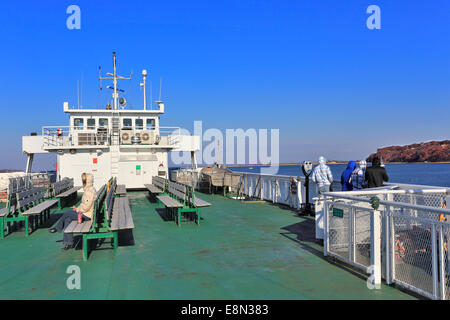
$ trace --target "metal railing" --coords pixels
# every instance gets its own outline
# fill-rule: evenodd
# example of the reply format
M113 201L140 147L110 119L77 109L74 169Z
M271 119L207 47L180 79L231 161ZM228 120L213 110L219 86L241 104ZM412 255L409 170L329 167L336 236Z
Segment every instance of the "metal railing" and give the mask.
M72 147L95 146L109 146L111 143L112 130L106 127L101 126L97 127L86 127L56 126L46 126L42 128L42 135L44 138L44 148ZM152 144L166 145L174 147L178 146L180 142L180 127L160 127L147 130L134 130L134 128L129 128L131 133L135 134L139 132L149 131L153 131L158 138Z
M52 178L49 173L29 173L27 174L22 174L15 176L7 177L6 184L2 182L2 186L0 189L0 199L2 202L6 202L9 194L19 192L22 190L27 189L34 187L43 187L48 189L51 183Z
M240 175L240 182L233 181L233 185L237 184L236 193L242 196L251 197L269 201L275 203L279 203L287 205L295 209L300 209L301 205L304 201L306 196L306 192L304 184L305 180L303 176L272 175L266 174L242 172L233 171L231 175ZM178 169L176 173L178 181L191 185L197 188L200 177L200 170L188 169ZM316 186L314 182L310 182L311 196L315 195ZM341 190L341 185L337 181L333 183L333 190ZM296 187L293 189L291 185L292 178ZM234 176L230 178L234 181ZM227 179L226 173L224 179Z
M449 259L448 244L450 237L450 223L444 220L450 216L450 210L442 208L442 203L448 199L449 192L446 188L442 189L374 191L358 192L341 192L327 193L325 198L324 229L324 255L329 255L357 267L366 272L372 274L373 283L378 285L383 277L388 284L393 283L406 288L431 299L449 299L450 273L448 263ZM375 195L382 199L385 195L388 200L380 200L378 209L373 208L370 198Z

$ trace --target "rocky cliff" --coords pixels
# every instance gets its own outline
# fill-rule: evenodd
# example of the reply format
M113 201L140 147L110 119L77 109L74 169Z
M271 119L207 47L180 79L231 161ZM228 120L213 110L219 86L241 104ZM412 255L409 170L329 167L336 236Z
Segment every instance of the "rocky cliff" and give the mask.
M442 141L434 141L403 146L392 146L378 149L376 153L370 155L367 159L367 161L371 161L376 156L381 156L384 162L433 162L450 161L450 140L446 140Z

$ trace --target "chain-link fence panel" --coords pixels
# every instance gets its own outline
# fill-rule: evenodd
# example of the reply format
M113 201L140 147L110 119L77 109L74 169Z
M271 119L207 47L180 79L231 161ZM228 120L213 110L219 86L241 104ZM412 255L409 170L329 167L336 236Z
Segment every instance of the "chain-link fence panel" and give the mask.
M350 211L343 208L335 207L331 206L328 211L328 227L329 245L328 250L333 253L340 256L345 259L349 260L349 252L350 240L349 225Z
M393 202L399 202L417 205L442 208L446 197L446 193L441 192L439 193L434 193L414 194L416 193L411 194L407 193L408 194L393 194Z
M414 288L418 289L432 296L433 291L432 242L432 224L418 221L411 216L398 214L393 217L393 231L394 269L394 280L398 282L406 284Z
M367 211L361 210L355 210L355 229L354 233L355 255L354 260L358 263L368 267L371 265L371 221L370 217L371 213Z

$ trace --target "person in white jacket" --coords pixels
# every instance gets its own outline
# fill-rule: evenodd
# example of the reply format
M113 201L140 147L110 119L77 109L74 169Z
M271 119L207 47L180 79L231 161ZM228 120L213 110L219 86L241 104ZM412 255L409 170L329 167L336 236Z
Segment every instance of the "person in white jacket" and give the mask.
M333 177L330 169L328 165L326 165L326 159L322 156L320 157L319 158L319 164L315 167L312 175L311 180L317 184L317 190L319 195L330 191L330 186L333 181Z
M57 224L54 228L49 229L49 232L53 233L58 232L62 232L72 221L81 220L81 222L92 219L93 214L94 204L97 194L95 189L93 186L93 175L89 173L83 173L82 176L83 188L84 192L82 197L81 204L77 207L73 206L71 210L66 211L59 220ZM73 247L73 233L64 233L63 240L64 246L61 250L67 250ZM82 219L78 220L79 215Z

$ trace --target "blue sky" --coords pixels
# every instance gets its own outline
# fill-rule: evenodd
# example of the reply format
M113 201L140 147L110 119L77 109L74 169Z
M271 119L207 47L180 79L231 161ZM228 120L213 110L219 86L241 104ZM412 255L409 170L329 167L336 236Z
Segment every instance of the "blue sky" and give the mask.
M280 128L280 161L288 162L316 159L321 153L329 159L360 159L383 146L449 138L450 74L450 1L324 1L76 1L3 1L0 10L2 49L0 53L1 75L0 80L2 119L0 147L0 168L25 169L25 158L21 153L21 137L46 125L68 125L68 117L62 111L63 100L77 105L76 81L83 77L83 106L104 105L109 99L106 93L98 94L98 65L110 72L112 50L117 52L119 71L123 76L134 70L134 80L121 84L131 106L140 106L141 94L138 87L140 70L148 68L153 84L154 99L162 76L166 112L161 121L162 125L183 127L192 130L194 120L203 120L203 128ZM66 7L76 3L81 9L81 30L67 30L66 25ZM376 3L381 9L381 30L369 30L366 26L366 7ZM46 156L36 159L36 169L53 168L54 162Z

